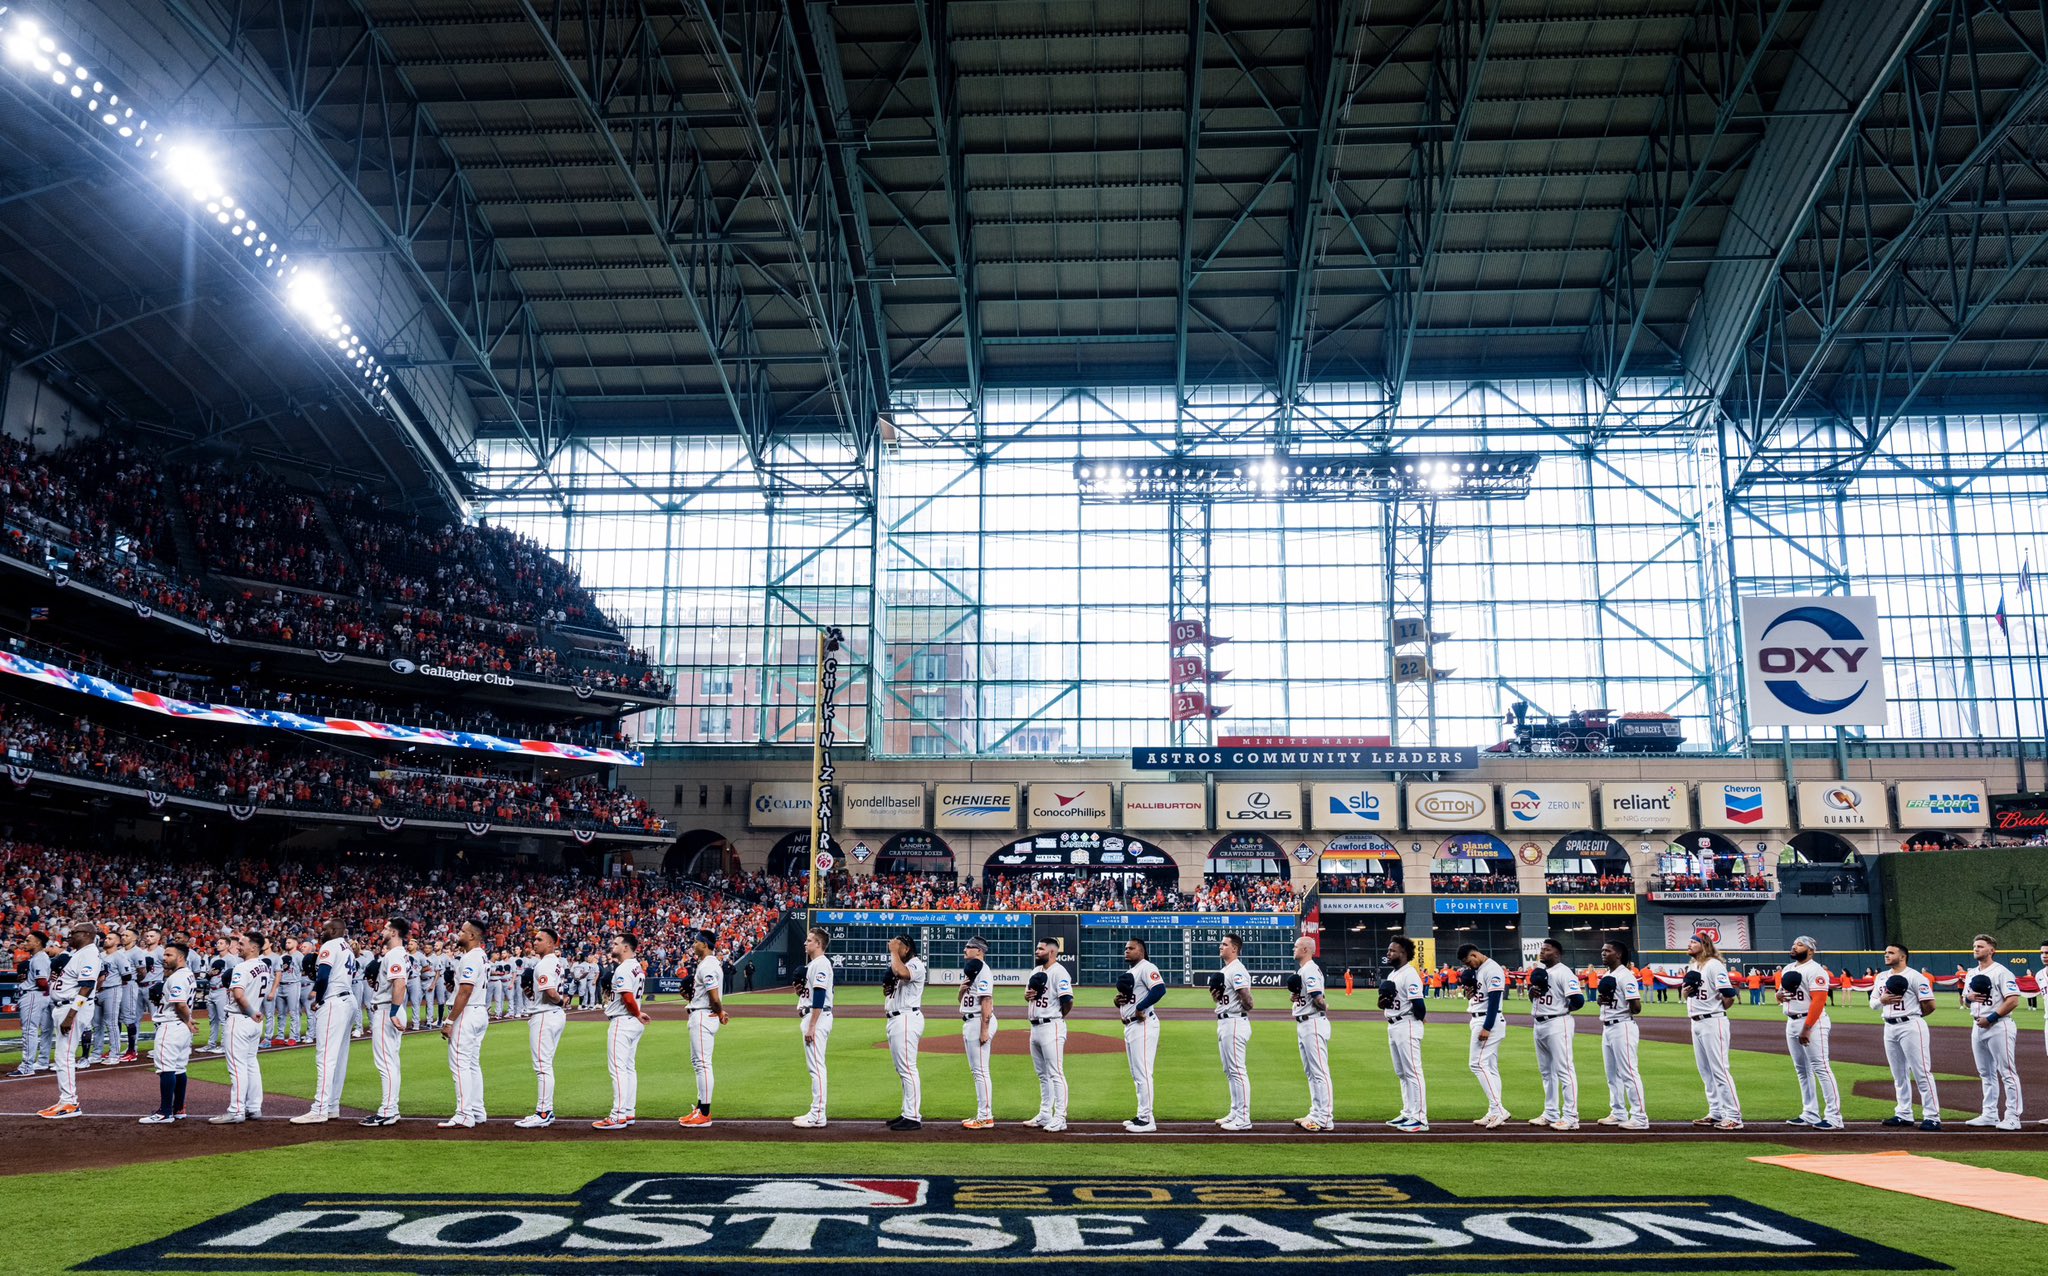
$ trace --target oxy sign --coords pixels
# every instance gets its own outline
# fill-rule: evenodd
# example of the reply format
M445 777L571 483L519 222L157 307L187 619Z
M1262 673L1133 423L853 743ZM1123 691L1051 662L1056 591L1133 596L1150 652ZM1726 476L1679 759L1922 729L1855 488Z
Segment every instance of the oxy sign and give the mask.
M1745 681L1751 726L1884 725L1888 716L1876 601L1870 597L1783 596L1742 599Z

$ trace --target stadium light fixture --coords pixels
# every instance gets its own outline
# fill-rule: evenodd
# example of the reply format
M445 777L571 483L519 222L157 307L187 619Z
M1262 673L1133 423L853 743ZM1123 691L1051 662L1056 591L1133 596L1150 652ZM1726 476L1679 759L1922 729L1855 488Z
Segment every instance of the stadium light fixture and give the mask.
M1539 459L1536 454L1490 452L1471 456L1384 453L1346 456L1258 457L1181 457L1141 462L1077 462L1073 471L1083 500L1102 502L1398 501L1408 499L1491 500L1524 498L1529 494Z
M381 410L390 375L336 305L325 277L293 263L283 246L229 190L216 156L198 137L167 136L101 72L94 71L33 19L9 5L0 3L0 51L29 84L48 83L53 98L82 112L84 121L122 141L155 167L162 181L190 202L192 217L211 228L251 266L266 275L284 303L303 317L363 381L366 397Z

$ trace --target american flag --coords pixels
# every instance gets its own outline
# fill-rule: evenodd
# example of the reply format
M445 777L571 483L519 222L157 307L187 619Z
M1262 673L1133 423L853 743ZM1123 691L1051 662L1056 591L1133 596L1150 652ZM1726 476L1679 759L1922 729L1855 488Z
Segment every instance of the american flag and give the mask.
M2030 595L2031 578L2029 558L2023 557L2023 565L2018 577L2017 587L2018 593L2023 599Z
M1993 619L2002 632L2009 637L2008 618L2004 594L2002 590Z
M49 608L45 606L32 606L29 610L28 617L30 621L45 621L49 619Z

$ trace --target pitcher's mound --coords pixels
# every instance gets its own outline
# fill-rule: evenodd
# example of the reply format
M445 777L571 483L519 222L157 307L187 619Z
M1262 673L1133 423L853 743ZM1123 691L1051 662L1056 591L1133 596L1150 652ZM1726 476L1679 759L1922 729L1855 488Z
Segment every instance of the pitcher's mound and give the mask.
M1122 1038L1069 1030L1065 1050L1067 1054L1124 1054ZM945 1021L941 1020L920 1039L920 1054L965 1054L964 1039L959 1032L944 1031ZM993 1038L994 1052L998 1054L1028 1056L1030 1052L1030 1035L1027 1028L1002 1025ZM886 1050L889 1042L885 1039L873 1043L874 1048Z

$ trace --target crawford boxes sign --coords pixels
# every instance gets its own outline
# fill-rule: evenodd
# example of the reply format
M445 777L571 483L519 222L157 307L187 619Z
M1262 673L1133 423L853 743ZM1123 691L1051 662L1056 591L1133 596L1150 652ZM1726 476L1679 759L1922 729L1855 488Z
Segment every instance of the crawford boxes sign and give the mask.
M1928 1270L1938 1265L1841 1231L1813 1218L1699 1190L1643 1196L1580 1190L1568 1196L1487 1196L1482 1182L1455 1197L1424 1178L1401 1175L1242 1176L1225 1170L1214 1178L943 1176L602 1175L572 1195L335 1193L277 1195L154 1240L83 1263L78 1269L190 1273L241 1271L432 1273L500 1271L528 1274L675 1271L711 1274L848 1270L847 1265L937 1276L986 1276L995 1264L1046 1272L1102 1264L1102 1271L1142 1268L1198 1276L1333 1269L1379 1276L1423 1270L1549 1272Z

